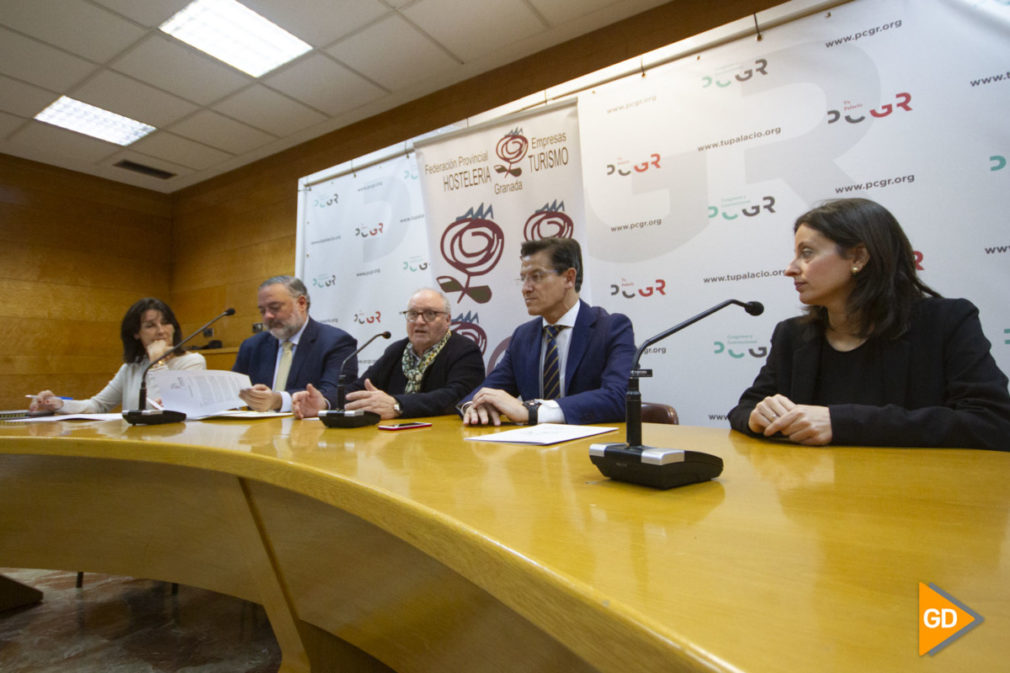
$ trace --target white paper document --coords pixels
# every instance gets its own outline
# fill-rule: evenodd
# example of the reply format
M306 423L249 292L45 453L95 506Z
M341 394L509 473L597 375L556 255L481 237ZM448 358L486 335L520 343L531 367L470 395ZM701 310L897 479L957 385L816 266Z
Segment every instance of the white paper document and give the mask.
M178 370L163 369L147 373L150 381L156 384L163 408L186 413L188 419L197 420L246 405L238 396L241 389L252 387L248 375L224 370Z
M507 443L519 443L539 445L550 445L614 431L616 427L602 427L547 423L543 423L533 426L527 426L483 436L466 437L467 440L476 441Z

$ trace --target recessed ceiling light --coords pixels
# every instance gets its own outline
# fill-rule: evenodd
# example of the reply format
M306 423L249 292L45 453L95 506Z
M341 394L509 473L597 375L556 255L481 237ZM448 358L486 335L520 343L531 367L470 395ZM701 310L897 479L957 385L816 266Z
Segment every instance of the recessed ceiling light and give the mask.
M235 0L195 0L160 26L160 30L254 77L258 77L310 50L311 46Z
M155 127L65 96L61 97L37 115L36 120L51 124L120 145L126 146L154 131Z

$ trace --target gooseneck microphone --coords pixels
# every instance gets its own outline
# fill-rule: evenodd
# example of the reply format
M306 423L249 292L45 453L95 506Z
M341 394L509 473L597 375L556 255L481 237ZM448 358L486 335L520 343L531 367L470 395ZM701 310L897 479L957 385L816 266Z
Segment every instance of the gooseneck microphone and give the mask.
M171 355L178 352L183 346L221 318L235 314L235 308L227 308L220 314L209 321L177 344L168 349L160 356L148 364L142 373L137 410L124 410L122 413L124 420L132 424L158 424L184 421L187 415L182 412L166 410L146 409L147 401L147 394L146 377L149 370L155 365Z
M346 379L345 368L348 362L355 357L371 343L376 339L381 337L387 339L391 338L391 332L385 331L374 335L344 360L341 364L337 388L337 409L320 411L318 415L321 421L328 427L351 428L377 424L380 419L380 415L373 412L359 410L344 410Z
M723 465L722 458L701 452L687 450L654 448L642 445L641 394L639 388L639 378L652 376L651 369L639 369L639 361L646 348L716 312L732 304L742 306L748 314L756 316L763 313L765 307L758 301L745 302L729 299L694 316L644 341L637 351L632 365L626 397L626 443L599 443L590 446L590 458L603 475L612 479L664 489L712 479L721 473Z

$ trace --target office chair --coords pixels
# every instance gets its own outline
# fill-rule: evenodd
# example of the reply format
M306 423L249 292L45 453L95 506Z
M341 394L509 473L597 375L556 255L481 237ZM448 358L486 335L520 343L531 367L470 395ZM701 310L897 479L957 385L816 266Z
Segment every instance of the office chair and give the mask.
M642 422L669 424L674 425L679 424L679 420L677 412L672 406L661 403L653 403L643 402L641 405L641 418Z

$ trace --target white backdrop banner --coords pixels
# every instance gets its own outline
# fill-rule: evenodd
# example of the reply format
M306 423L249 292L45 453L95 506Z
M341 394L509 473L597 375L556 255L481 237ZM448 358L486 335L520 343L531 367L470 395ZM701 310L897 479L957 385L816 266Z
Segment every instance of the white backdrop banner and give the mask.
M496 363L516 325L528 319L518 283L520 245L526 240L555 236L574 238L585 244L585 234L577 107L575 101L516 115L416 145L418 168L427 216L431 263L438 287L451 299L455 331L472 337L484 353L489 369Z
M580 94L579 100L490 122L475 128L417 143L417 165L406 159L313 185L300 193L298 267L313 293L313 315L342 326L360 339L387 327L413 288L436 283L450 298L456 330L473 338L493 366L515 326L527 318L517 283L520 244L527 239L553 235L571 236L582 242L586 268L583 298L632 317L637 343L728 298L762 301L766 313L754 318L733 305L649 348L640 365L657 373L642 382L643 398L675 405L684 424L728 426L725 416L763 364L774 324L801 311L791 281L782 274L792 256L794 219L824 199L853 196L875 199L894 213L912 241L923 280L945 296L969 298L977 304L998 365L1010 372L1010 233L1010 137L1009 2L1005 0L858 0L705 51Z
M305 177L300 183L296 273L308 287L312 303L310 313L316 320L338 326L358 339L359 345L376 333L390 329L393 340L406 336L405 322L399 312L405 309L409 297L416 289L432 285L426 226L415 160L411 157L400 156L363 169L333 176L320 175ZM377 359L389 342L380 340L361 353L358 364L361 371Z
M685 424L725 426L725 415L763 364L774 324L801 311L791 281L782 274L792 255L795 218L824 199L859 195L876 200L895 213L915 247L923 280L945 296L967 296L980 307L984 327L1001 368L1010 372L1008 285L1010 174L1005 162L1010 145L1010 74L1007 70L1010 39L1010 7L1004 2L969 0L861 0L763 32L763 39L743 39L600 88L580 98L579 109L588 228L588 278L599 304L632 317L638 342L728 298L762 301L767 311L757 319L732 306L650 348L640 363L658 374L642 381L643 399L674 404Z

